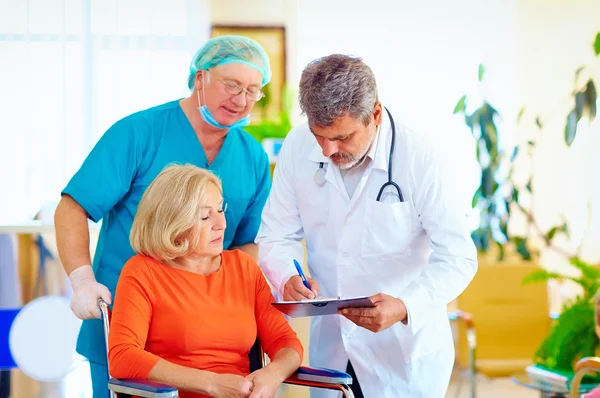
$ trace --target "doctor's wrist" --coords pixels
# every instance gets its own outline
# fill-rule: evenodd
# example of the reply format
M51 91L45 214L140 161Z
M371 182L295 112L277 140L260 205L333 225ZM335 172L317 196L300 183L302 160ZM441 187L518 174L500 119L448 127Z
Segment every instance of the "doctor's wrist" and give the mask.
M409 314L408 309L406 305L402 299L398 298L397 298L400 307L399 309L400 317L399 322L406 326L409 322Z

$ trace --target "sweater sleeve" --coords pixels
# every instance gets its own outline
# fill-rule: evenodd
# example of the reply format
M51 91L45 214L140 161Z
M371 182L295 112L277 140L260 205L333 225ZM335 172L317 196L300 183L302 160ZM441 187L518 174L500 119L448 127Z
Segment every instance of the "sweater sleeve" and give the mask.
M152 278L149 269L142 256L135 256L126 263L122 271L117 285L109 335L109 367L111 376L122 379L146 379L160 358L155 355L145 351L145 346L152 314Z
M270 304L275 300L262 272L252 258L247 259L254 264L249 264L255 275L256 283L255 315L257 324L258 333L258 337L264 349L270 358L274 358L278 351L284 348L291 348L297 351L302 361L303 355L303 348L301 343L296 334L285 318L283 314Z

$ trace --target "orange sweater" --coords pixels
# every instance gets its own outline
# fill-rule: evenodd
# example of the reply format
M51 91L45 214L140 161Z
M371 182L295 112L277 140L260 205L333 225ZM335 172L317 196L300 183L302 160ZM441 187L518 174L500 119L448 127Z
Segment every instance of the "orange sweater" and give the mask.
M110 372L113 377L120 378L146 379L160 358L184 366L219 373L229 373L245 376L249 374L249 351L258 336L267 354L272 358L281 349L286 347L296 349L302 359L303 349L296 335L282 314L271 305L274 299L259 267L251 257L240 251L223 251L221 268L216 272L206 276L174 268L142 255L133 256L124 266L117 286L109 336L109 354ZM180 392L182 398L202 397L198 394Z

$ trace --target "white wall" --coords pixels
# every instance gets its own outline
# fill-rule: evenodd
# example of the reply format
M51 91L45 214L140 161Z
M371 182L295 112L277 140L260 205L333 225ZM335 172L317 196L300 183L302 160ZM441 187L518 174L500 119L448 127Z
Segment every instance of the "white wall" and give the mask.
M519 130L519 137L524 140L533 137L538 139L539 147L535 157L534 204L536 214L542 228L546 229L559 222L562 214L568 219L574 233L572 242L562 241L563 248L571 251L583 242L581 254L589 261L598 261L600 257L600 182L597 176L597 152L600 147L600 123L596 122L591 129L583 125L572 147L568 149L564 143L564 128L567 115L573 105L570 94L574 86L574 72L581 65L591 66L596 78L596 84L600 83L600 70L598 60L594 60L592 45L596 33L600 31L600 2L595 0L551 1L520 0L518 19L518 102L528 109L523 125ZM544 264L550 268L564 268L565 260L551 251L545 251L542 259ZM541 115L545 127L543 133L538 134L531 116ZM588 222L588 200L595 206L595 212L589 217L590 227L586 230Z
M442 1L374 0L367 2L359 0L304 0L299 3L298 28L298 72L314 58L337 52L359 56L373 69L378 81L381 100L394 115L395 119L426 135L443 147L452 158L457 169L466 175L463 190L469 201L478 185L479 172L474 157L473 140L461 117L452 114L455 104L463 94L478 94L477 69L480 61L487 65L486 91L490 94L490 100L500 109L505 109L508 120L515 112L514 99L516 95L516 1L484 2L473 0Z

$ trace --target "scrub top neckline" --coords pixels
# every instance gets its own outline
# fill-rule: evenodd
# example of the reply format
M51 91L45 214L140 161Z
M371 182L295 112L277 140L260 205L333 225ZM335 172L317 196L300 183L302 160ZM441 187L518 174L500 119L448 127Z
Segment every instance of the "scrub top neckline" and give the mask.
M203 162L205 168L211 170L217 169L222 162L221 159L226 155L222 155L223 152L229 151L230 143L231 139L229 137L232 132L231 128L225 135L223 143L219 151L213 160L213 162L209 164L205 151L201 143L199 138L193 128L190 121L187 117L184 111L181 106L180 101L178 101L177 105L179 112L180 117L184 119L184 124L187 131L183 133L186 134L191 135L192 140L198 145L202 159L202 164Z

